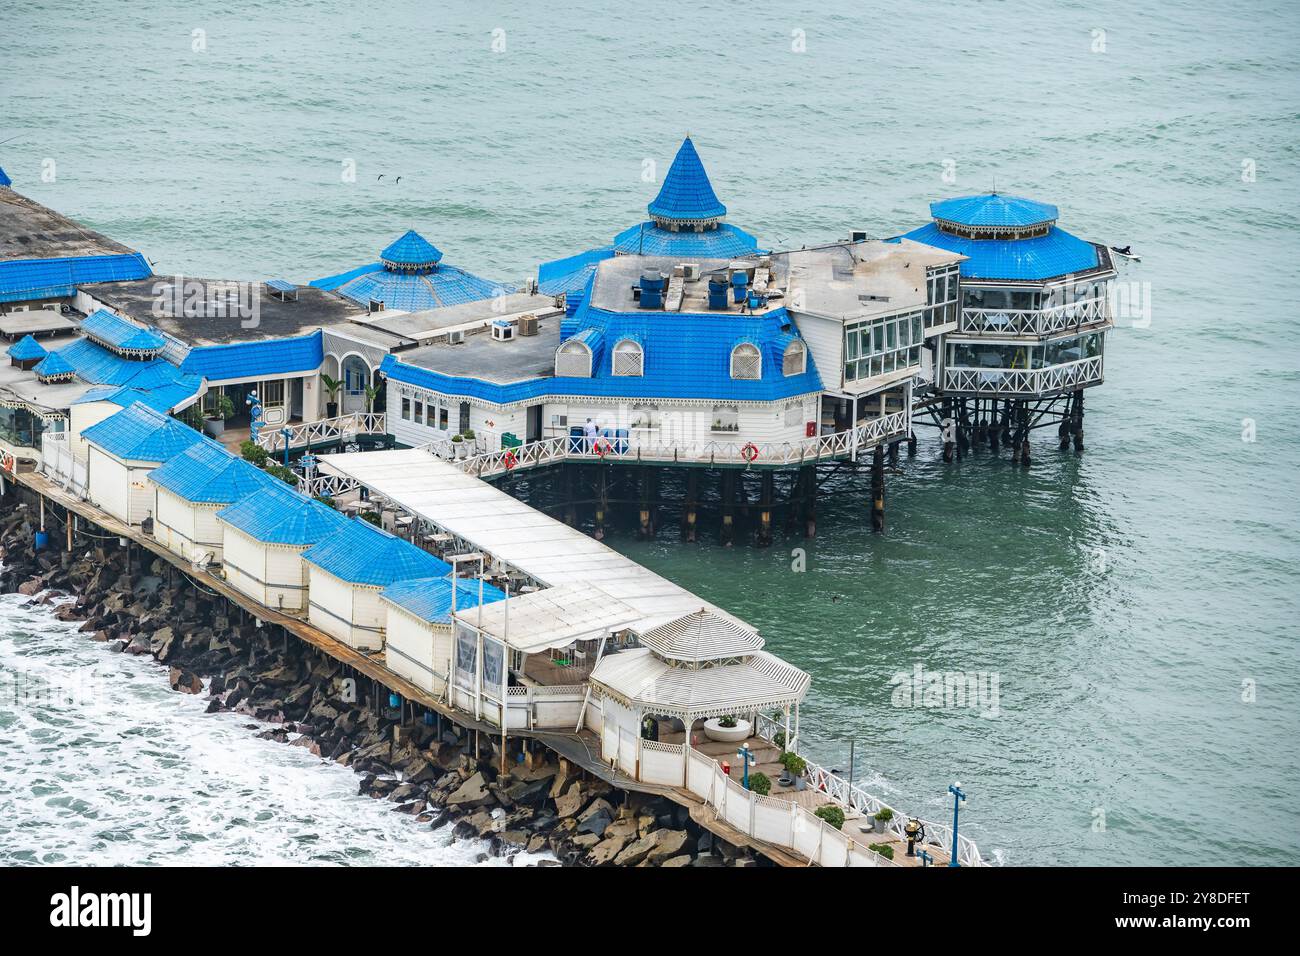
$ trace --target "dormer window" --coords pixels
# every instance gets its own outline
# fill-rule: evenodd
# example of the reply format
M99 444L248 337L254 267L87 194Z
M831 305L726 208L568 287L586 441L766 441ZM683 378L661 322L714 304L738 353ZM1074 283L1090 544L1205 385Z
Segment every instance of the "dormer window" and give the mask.
M644 356L642 346L636 341L629 339L624 339L617 343L613 351L612 362L612 374L616 376L642 376L644 372Z
M795 340L789 343L783 353L783 373L786 377L802 374L806 369L806 347L802 341Z
M761 378L761 355L757 347L750 343L741 343L733 349L731 356L731 378L741 380L756 380Z
M592 371L592 354L590 349L582 340L574 338L562 343L556 351L555 368L556 377L591 377Z

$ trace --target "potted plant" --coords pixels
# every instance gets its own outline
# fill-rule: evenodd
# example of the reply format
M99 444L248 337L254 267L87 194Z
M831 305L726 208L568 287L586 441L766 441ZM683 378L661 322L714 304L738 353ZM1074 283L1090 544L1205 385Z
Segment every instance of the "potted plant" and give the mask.
M451 437L453 457L455 459L462 459L466 457L467 451L462 434L456 434Z
M838 806L834 804L826 804L819 807L814 811L816 816L838 830L842 828L845 818L844 811Z
M766 775L760 772L751 772L749 775L749 790L764 797L770 793L771 785L771 781Z
M879 843L869 845L869 849L877 853L886 859L892 861L894 856L894 850L892 845Z
M725 715L706 720L704 727L705 734L710 740L729 743L738 743L747 739L751 734L751 722L739 718L734 715Z
M794 752L787 751L782 753L779 759L785 770L780 781L787 786L793 785L796 790L802 790L806 788L806 780L804 776L806 769L806 760Z
M246 439L240 443L240 452L243 459L251 463L260 467L265 466L269 458L269 453L259 445L251 440Z
M888 824L893 819L893 812L891 808L883 807L872 817L874 832L884 834L886 831Z
M337 417L338 412L337 395L342 386L342 382L333 378L329 375L321 374L321 382L327 396L326 407L326 418L332 418Z
M366 402L366 409L368 414L373 414L376 401L381 392L380 387L372 384L365 387L364 391Z
M218 394L215 400L204 416L204 431L214 437L218 437L224 433L226 419L232 417L235 412L233 401L223 392Z

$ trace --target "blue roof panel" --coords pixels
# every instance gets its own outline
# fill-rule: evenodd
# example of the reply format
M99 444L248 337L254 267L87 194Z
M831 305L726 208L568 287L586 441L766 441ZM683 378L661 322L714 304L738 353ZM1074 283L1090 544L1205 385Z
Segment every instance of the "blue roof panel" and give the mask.
M413 544L397 537L360 518L355 518L302 554L304 559L340 579L351 583L384 587L398 581L416 578L440 577L452 571L450 565Z
M931 203L930 210L934 218L967 226L1008 227L1024 227L1057 221L1058 211L1056 206L1016 196L989 193L978 195L952 198Z
M50 378L62 375L74 375L76 370L72 364L64 358L57 351L49 354L34 367L35 374L41 378Z
M323 361L322 334L319 330L299 337L198 347L191 349L181 365L181 372L206 377L210 382L255 376L272 376L277 374L313 370L319 368Z
M387 309L418 311L488 299L500 293L514 292L514 288L479 277L451 265L441 264L434 271L426 273L409 273L381 269L364 273L337 286L334 291L363 306L372 301L382 301Z
M148 388L107 385L97 387L87 392L72 404L82 404L99 401L108 401L125 408L139 402L159 412L170 413L187 400L194 397L202 385L202 379L196 376L181 376L175 383Z
M229 505L239 501L253 492L281 481L244 460L233 455L214 442L207 441L194 444L153 471L149 477L151 481L190 502Z
M6 187L11 186L12 181L2 168L0 168L0 186L4 186Z
M959 264L961 276L972 279L1000 279L1016 281L1043 281L1055 277L1096 268L1100 262L1094 244L1077 238L1059 227L1051 227L1045 236L1016 240L973 239L945 233L933 222L905 234L905 238L965 255L967 259Z
M0 262L0 301L20 301L26 299L64 297L74 294L76 285L99 282L136 280L148 277L153 273L140 252L113 255L11 260Z
M380 593L382 597L420 619L429 623L450 624L452 607L453 581L457 611L479 605L479 582L445 576L441 577L410 579L391 584ZM503 600L506 594L491 585L483 583L482 588L484 605Z
M32 335L28 334L7 348L7 354L16 361L28 361L41 359L47 355L47 351Z
M113 349L130 352L156 352L166 345L165 339L157 332L140 326L104 309L99 309L87 317L81 324L82 333L100 344Z
M557 295L572 292L582 292L601 261L613 257L615 253L612 246L606 246L563 258L540 264L538 268L538 291L544 295Z
M658 227L651 221L626 229L614 238L614 249L619 253L688 258L735 258L758 252L758 241L754 236L735 226L724 224L700 232L688 231L675 232Z
M265 487L257 489L237 503L218 512L217 517L224 522L261 542L300 547L308 547L321 541L346 524L348 519L319 501L301 495L282 482L277 481Z
M163 359L139 360L126 358L109 351L91 340L83 338L67 344L56 351L75 368L78 377L91 384L96 384L150 388L172 384L180 378L181 374L177 368Z
M85 440L120 459L128 461L165 462L197 443L209 441L197 431L140 403L136 403L85 429L81 434Z
M688 135L679 149L657 196L647 207L652 216L675 220L692 221L712 219L726 216L726 207L718 200L692 141Z

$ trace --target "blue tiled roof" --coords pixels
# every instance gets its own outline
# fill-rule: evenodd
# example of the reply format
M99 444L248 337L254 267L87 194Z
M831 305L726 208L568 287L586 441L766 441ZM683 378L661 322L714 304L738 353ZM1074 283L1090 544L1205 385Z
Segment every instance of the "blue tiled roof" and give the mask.
M109 351L91 340L82 338L61 347L56 352L74 367L79 377L88 383L119 386L128 385L140 388L152 388L174 383L180 376L179 369L162 359L136 360L125 358Z
M671 398L729 401L771 401L818 391L823 387L810 352L804 373L786 378L782 372L782 353L786 339L785 325L793 326L784 307L759 315L656 312L616 313L593 308L588 297L574 316L561 323L564 339L593 329L603 333L604 342L613 343L630 336L644 343L644 376L613 376L604 349L591 377L544 377L503 384L439 373L403 363L396 355L386 356L380 370L391 379L449 394L500 404L529 401L554 395L620 397L632 399ZM730 374L731 351L740 340L758 343L762 354L762 377L757 380L734 380Z
M193 445L207 440L197 431L140 403L136 403L115 413L102 421L84 430L81 435L86 441L123 460L154 462L164 462Z
M0 186L4 186L6 187L11 186L12 181L2 168L0 168Z
M388 309L417 311L488 299L499 293L513 292L514 288L479 277L451 265L441 264L434 271L425 273L396 272L381 267L363 272L334 286L324 285L319 287L332 289L362 306L372 301L382 301ZM328 283L333 280L317 280Z
M347 523L348 519L321 502L303 496L280 481L252 493L239 502L218 512L216 517L260 542L301 547L315 545Z
M943 231L933 222L905 234L905 238L965 255L967 259L959 264L961 276L973 279L996 279L1038 281L1095 268L1100 263L1095 246L1053 225L1045 236L1016 240L974 239L952 235Z
M153 471L149 477L151 481L190 502L228 505L239 501L255 491L283 482L246 461L233 455L214 442L205 441L194 444Z
M679 149L657 196L647 207L652 216L681 221L704 220L725 216L726 208L717 198L691 139L687 136Z
M410 230L382 250L381 260L401 265L417 267L437 263L442 259L442 252L414 230Z
M81 324L81 330L84 335L107 347L129 352L155 352L163 348L166 343L165 339L156 332L137 325L115 314L103 309L99 309L87 317Z
M383 271L384 267L380 261L359 266L341 273L331 276L320 278L307 283L311 287L329 291L335 290L340 286L360 276Z
M416 578L440 577L452 571L450 565L420 548L383 530L360 518L355 518L302 554L305 560L341 579L352 583L382 587L400 581Z
M46 379L64 375L70 376L74 375L76 371L72 364L65 359L56 351L49 354L34 367L35 374L40 378Z
M266 281L266 286L271 289L284 293L292 292L296 290L296 286L286 280L275 278Z
M203 376L211 382L229 379L313 370L323 363L322 335L319 330L300 337L198 347L191 349L179 368L184 373Z
M564 293L581 291L586 285L600 261L613 257L615 253L612 245L591 250L571 256L540 264L538 268L538 289L542 295L558 295Z
M72 296L77 285L98 282L135 280L149 277L152 273L143 256L139 252L114 255L8 260L0 263L0 301L18 301L29 299Z
M699 232L687 230L675 232L657 227L652 221L624 230L615 237L614 246L616 252L652 256L670 256L688 258L731 258L752 254L758 251L758 239L743 230L729 224L724 224Z
M46 350L32 335L28 334L7 349L7 354L16 361L29 361L42 358L48 354Z
M449 624L451 620L453 585L455 579L456 607L458 611L467 608L477 607L479 602L479 582L443 576L441 577L412 579L398 582L385 587L381 594L383 598L402 608L420 619L430 623ZM502 591L484 582L482 586L484 606L504 599L506 595Z
M963 197L957 197L931 203L930 210L934 218L969 226L990 226L1023 227L1057 221L1058 211L1056 206L1016 196L990 193Z
M174 383L150 388L106 385L91 389L72 404L81 404L99 401L108 401L125 408L139 402L159 412L168 413L195 395L202 385L202 378L186 375L177 379Z

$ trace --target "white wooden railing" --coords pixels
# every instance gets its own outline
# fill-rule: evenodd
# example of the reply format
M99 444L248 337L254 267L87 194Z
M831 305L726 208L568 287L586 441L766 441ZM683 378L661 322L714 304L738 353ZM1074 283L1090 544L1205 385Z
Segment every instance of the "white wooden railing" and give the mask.
M907 838L904 828L909 818L877 797L859 788L846 779L805 758L809 786L821 791L841 806L855 810L870 819L883 809L892 811L892 818L886 825L886 830L904 842ZM952 825L920 820L925 829L925 843L941 847L947 854L952 851ZM985 864L974 841L958 833L957 860L963 866L981 866ZM784 726L766 715L760 714L756 722L755 734L771 742L778 732L784 732Z
M545 439L513 448L473 454L467 448L475 442L457 443L445 440L419 447L430 454L450 461L466 473L483 478L496 476L506 472L564 461L695 464L716 465L793 466L849 457L856 452L868 450L891 439L907 436L910 428L910 410L900 410L868 421L852 429L793 442L774 443L712 442L691 445L659 444L622 437L601 437L591 441L581 437L567 436Z
M948 368L944 370L943 389L948 392L974 392L996 395L1046 395L1100 383L1103 376L1102 356L1095 356L1037 369L961 368Z
M1100 296L1039 310L990 309L966 308L962 310L958 329L960 333L993 334L1005 336L1048 335L1107 320L1108 314L1106 297Z
M84 499L88 492L88 477L87 464L76 459L71 450L67 431L63 432L43 432L41 438L41 470L45 475L77 496Z
M290 433L288 439L290 449L337 443L368 434L381 435L386 433L385 415L381 413L356 412L351 414L309 422L292 424L279 428L265 425L259 430L257 444L272 454L283 452L285 439L284 430Z

